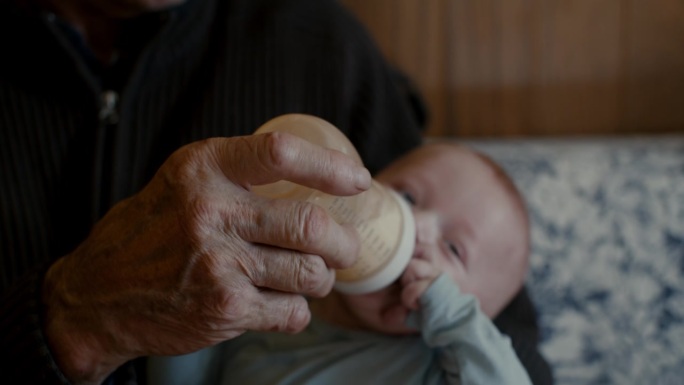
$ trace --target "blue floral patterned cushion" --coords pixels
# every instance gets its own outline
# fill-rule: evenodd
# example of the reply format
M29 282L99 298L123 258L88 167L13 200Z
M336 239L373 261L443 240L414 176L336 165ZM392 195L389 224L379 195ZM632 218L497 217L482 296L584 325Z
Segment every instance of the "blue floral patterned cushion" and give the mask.
M515 181L527 199L533 227L531 269L527 282L533 299L538 306L542 335L542 351L552 365L557 384L684 384L684 135L653 138L477 141L469 143L502 164Z

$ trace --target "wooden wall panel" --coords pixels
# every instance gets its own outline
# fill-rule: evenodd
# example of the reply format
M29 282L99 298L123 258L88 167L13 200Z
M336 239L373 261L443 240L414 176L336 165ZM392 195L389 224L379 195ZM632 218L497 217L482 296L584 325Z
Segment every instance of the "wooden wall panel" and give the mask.
M684 2L680 0L494 0L342 0L367 27L388 59L415 81L429 106L432 118L429 129L430 135L491 136L565 135L684 132Z
M684 0L667 0L647 1L631 0L625 14L625 20L628 27L627 33L628 46L624 56L626 79L623 123L631 131L684 131Z
M603 0L599 1L541 1L540 30L531 37L536 43L535 49L538 53L539 61L535 81L532 85L536 91L535 118L536 131L542 134L546 127L565 133L589 133L617 127L619 119L618 102L620 91L620 58L624 43L621 39L620 28L620 0Z

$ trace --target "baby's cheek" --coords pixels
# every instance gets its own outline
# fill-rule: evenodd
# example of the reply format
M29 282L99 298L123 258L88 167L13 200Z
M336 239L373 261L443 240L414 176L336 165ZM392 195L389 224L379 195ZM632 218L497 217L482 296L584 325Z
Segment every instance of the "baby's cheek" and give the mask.
M459 266L452 266L448 268L445 268L443 271L447 272L462 292L472 294L472 283L470 282L470 278L466 270Z

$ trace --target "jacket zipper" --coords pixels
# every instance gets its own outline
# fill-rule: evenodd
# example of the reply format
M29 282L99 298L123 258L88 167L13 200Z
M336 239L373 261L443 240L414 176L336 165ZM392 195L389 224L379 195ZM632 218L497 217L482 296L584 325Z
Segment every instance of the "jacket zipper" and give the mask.
M99 119L102 126L106 129L117 124L119 119L118 109L119 101L119 96L117 92L110 90L106 90L101 95L101 100L99 114Z
M108 180L104 180L105 168L114 167L110 164L104 164L105 159L111 159L113 151L113 145L114 130L119 122L119 95L116 91L110 90L106 90L100 94L100 104L98 116L99 126L96 136L95 163L95 173L93 183L93 203L92 212L94 221L98 220L108 208L111 197L111 187Z

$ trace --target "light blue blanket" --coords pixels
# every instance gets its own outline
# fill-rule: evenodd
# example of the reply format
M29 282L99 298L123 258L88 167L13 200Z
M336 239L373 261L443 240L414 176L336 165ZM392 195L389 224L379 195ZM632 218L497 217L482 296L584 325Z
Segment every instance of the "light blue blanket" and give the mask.
M553 366L557 384L644 384L684 384L684 135L653 138L477 141L469 143L491 156L509 172L527 199L533 225L531 271L527 280L531 295L538 307L542 329L542 351Z

